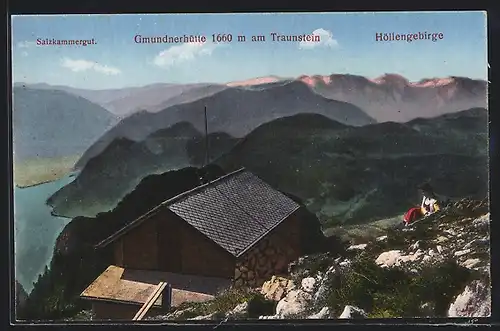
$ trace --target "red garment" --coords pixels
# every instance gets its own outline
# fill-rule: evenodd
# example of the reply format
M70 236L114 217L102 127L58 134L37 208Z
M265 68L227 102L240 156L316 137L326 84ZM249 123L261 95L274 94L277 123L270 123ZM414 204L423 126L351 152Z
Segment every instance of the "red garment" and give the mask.
M421 207L414 207L410 209L407 212L404 216L404 221L407 225L408 224L412 223L422 217Z

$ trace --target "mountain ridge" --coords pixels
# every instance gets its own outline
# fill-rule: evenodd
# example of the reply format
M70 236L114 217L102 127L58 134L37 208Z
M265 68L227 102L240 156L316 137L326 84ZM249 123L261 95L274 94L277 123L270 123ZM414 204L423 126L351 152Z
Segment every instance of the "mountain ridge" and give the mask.
M464 105L452 106L454 110L473 107L485 107L487 83L485 80L456 76L423 78L417 81L411 81L402 75L391 73L387 73L374 78L370 78L359 75L334 73L329 75L301 75L294 77L283 77L275 75L264 76L223 83L206 82L181 84L171 83L157 83L140 86L117 89L89 90L57 85L51 85L44 83L29 84L23 83L15 83L14 86L24 85L44 89L61 89L76 95L82 96L123 117L142 109L154 112L173 104L194 101L212 94L211 90L218 91L227 88L245 88L298 81L302 81L310 86L318 93L331 99L352 103L365 110L366 102L358 105L351 95L344 95L347 90L354 88L359 92L368 89L380 89L386 93L401 93L404 89L437 90L437 94L458 93L479 89L468 96L480 93L484 98L483 102L474 101L470 106ZM378 121L390 120L390 116L397 118L397 113L400 107L390 115L382 114ZM407 112L399 121L411 120L412 112ZM435 112L428 115L431 117L440 114ZM433 107L443 107L438 103ZM459 89L453 93L453 89ZM198 90L200 95L196 95ZM182 96L187 93L187 97ZM453 110L445 110L449 112Z
M481 149L487 143L487 112L484 108L480 114L472 119L465 116L477 110L467 110L453 117L447 116L408 123L387 122L358 127L345 125L317 114L298 114L273 120L262 124L240 139L210 133L212 162L228 172L245 166L282 191L288 192L308 202L314 212L332 217L333 213L319 206L339 204L341 208L356 208L357 199L369 199L375 192L380 178L385 196L396 190L405 190L401 185L407 180L417 185L417 181L433 178L440 186L449 181L456 182L456 177L465 169L469 169L464 175L469 179L468 187L459 187L457 192L466 193L479 187L488 168L481 168L487 160L487 149ZM141 142L126 141L131 145L121 157L107 152L98 157L102 159L94 170L86 166L79 177L74 182L55 193L48 203L62 216L87 215L84 206L93 205L92 215L109 209L144 176L157 172L152 170L154 165L162 165L165 161L152 161L153 150L160 155L181 155L185 163L203 163L204 147L201 133L194 137L178 123L178 129L186 133L185 141L168 135L164 129L161 136L168 140L157 140L154 133ZM121 175L121 164L127 164L127 171L135 171L141 175L129 183L131 178ZM109 207L100 206L88 197L96 198L100 193L110 198ZM416 190L399 194L398 205L409 203ZM394 183L385 170L395 168L397 178ZM454 162L458 163L457 170L448 175L445 170ZM173 151L168 139L174 139L181 144ZM128 154L131 150L140 151L149 150L148 155ZM368 216L362 213L358 217L350 216L346 219L359 219ZM474 176L479 176L479 181L474 185ZM118 187L131 186L122 192ZM85 184L84 178L95 178ZM432 166L439 170L435 175L432 170ZM334 201L328 201L328 196L335 197ZM468 124L463 126L463 117ZM116 191L108 192L111 187ZM219 146L217 153L214 146ZM193 132L199 131L192 127Z
M203 109L207 109L209 131L213 132L218 131L225 132L235 137L243 136L259 125L282 116L297 114L303 112L319 113L342 122L357 125L363 125L376 122L359 108L348 103L329 99L316 94L305 84L301 82L294 82L289 84L273 86L260 90L252 90L241 88L224 89L204 98L187 103L174 105L158 112L152 113L145 111L133 114L117 123L112 129L108 131L92 146L88 149L77 163L76 168L81 169L90 158L99 154L109 142L118 137L126 137L136 141L140 141L153 132L183 121L190 122L198 130L202 132L204 128Z
M280 139L276 139L274 131L278 130L268 123L267 128L259 127L243 139L228 153L213 161L227 172L243 167L255 173L276 188L294 195L305 201L308 208L325 222L353 222L374 217L391 217L402 212L418 200L416 186L427 180L432 181L437 191L449 196L466 196L470 194L487 195L488 152L487 145L487 111L483 108L481 116L464 118L468 125L455 124L475 109L462 112L455 118L444 115L437 118L408 123L385 122L358 127L311 129L304 127L300 129L279 130ZM465 177L469 186L460 184Z

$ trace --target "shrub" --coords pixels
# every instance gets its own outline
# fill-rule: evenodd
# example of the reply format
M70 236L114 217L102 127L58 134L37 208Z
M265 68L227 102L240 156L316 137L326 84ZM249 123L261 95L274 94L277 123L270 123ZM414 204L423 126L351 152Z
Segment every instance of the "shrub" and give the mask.
M212 314L224 314L230 311L240 304L248 301L248 317L253 318L260 317L258 316L273 314L276 303L266 299L259 293L253 290L246 288L230 288L216 296L214 299L204 302L187 302L176 309L179 310L186 310L178 319L184 319Z
M248 318L257 318L263 315L274 315L277 302L266 299L262 294L258 293L252 297L248 302Z
M379 318L406 317L422 317L428 314L423 308L423 304L430 304L434 309L434 316L440 316L445 317L447 309L456 295L460 293L473 276L471 271L458 265L454 260L447 260L438 265L422 265L416 274L409 271L403 267L381 268L366 254L362 254L353 260L351 267L334 274L328 280L329 291L321 304L325 304L331 308L335 314L340 314L346 305L354 305L368 312L370 317Z

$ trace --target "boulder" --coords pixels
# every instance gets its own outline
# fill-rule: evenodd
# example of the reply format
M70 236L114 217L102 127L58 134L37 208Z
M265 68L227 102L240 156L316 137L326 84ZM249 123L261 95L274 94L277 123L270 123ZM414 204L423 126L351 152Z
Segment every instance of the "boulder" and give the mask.
M473 250L470 249L466 249L461 251L456 251L454 254L454 256L458 257L468 254Z
M367 314L362 309L353 306L347 305L344 309L342 313L339 317L339 319L347 319L366 318Z
M291 316L298 315L302 313L306 310L308 305L312 298L311 294L301 290L292 290L282 299L278 303L276 307L276 315L285 318Z
M375 262L380 266L383 267L390 267L396 264L398 260L402 255L400 250L392 250L390 251L384 252L379 255Z
M479 280L475 280L465 288L465 289L462 293L458 295L454 302L450 306L448 312L448 317L489 317L491 314L491 288Z
M249 304L248 302L244 302L240 304L239 304L232 309L231 311L226 314L226 317L229 318L233 319L240 318L246 316L248 312L248 308Z
M349 267L347 266L351 265L351 261L346 259L346 260L343 261L339 263L339 266L344 267Z
M275 301L279 301L291 290L295 287L293 281L283 277L272 276L271 280L264 282L261 288L261 293L266 299Z
M323 307L318 313L311 315L306 318L310 319L326 319L330 317L330 311L328 307Z
M309 293L313 293L315 287L316 281L316 279L312 277L308 277L303 279L302 280L301 284L302 286L302 290Z
M350 251L359 250L364 250L367 246L367 244L360 244L356 245L351 245L351 246L346 249Z
M468 259L464 261L461 265L466 268L471 269L478 265L480 262L481 264L481 260L477 258L471 258L473 259Z

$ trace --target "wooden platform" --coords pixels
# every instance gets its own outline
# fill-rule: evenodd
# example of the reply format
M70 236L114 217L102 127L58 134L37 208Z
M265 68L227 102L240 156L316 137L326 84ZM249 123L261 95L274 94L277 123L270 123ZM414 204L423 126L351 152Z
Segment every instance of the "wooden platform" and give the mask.
M80 294L81 298L91 300L99 300L120 303L134 304L140 306L144 305L157 289L159 283L163 282L171 285L172 289L171 305L174 307L178 306L184 302L198 302L210 300L220 291L230 286L231 281L226 279L177 274L165 272L142 270L133 270L111 265L91 284ZM161 295L154 301L153 306L161 306Z

